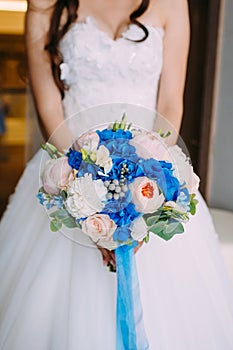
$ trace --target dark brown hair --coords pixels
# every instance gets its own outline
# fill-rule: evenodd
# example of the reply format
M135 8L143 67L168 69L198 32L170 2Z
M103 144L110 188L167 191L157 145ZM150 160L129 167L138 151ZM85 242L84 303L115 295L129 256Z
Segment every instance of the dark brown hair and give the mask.
M64 91L67 90L67 86L60 79L60 65L63 61L62 55L59 49L59 43L62 38L68 30L71 24L77 19L78 15L79 0L58 0L55 5L51 20L51 23L48 35L48 44L44 47L49 53L51 58L52 70L55 82L59 89L63 99L64 95ZM131 23L138 25L144 32L144 36L140 39L134 41L139 42L145 41L149 34L147 28L141 23L136 19L139 17L146 11L149 5L149 0L142 0L142 1L138 8L130 14L129 18ZM67 12L67 16L66 23L60 28L60 21L64 10Z

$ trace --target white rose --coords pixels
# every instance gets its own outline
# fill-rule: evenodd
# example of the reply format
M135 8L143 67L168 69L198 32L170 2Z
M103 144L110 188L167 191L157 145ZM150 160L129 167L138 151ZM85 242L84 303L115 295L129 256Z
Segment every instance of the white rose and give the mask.
M144 213L152 213L154 212L163 205L164 199L164 195L159 193L159 189L156 182L146 177L139 177L134 180L134 182L129 185L132 195L132 201L135 205L137 211Z
M81 148L86 150L88 154L92 153L93 152L95 153L99 144L100 139L97 133L95 132L90 132L82 135L74 142L73 147L75 150L79 151Z
M104 168L104 172L107 174L111 169L112 167L112 159L110 158L108 149L105 146L101 145L97 151L96 156L96 161L95 163L99 166L103 168Z
M44 190L48 193L54 195L58 195L61 189L67 185L71 181L73 177L72 168L69 166L67 157L61 157L57 159L51 159L46 162L46 165L41 175L41 178Z
M138 217L140 218L135 219L132 223L130 227L131 231L131 237L136 241L142 241L147 234L147 226L144 219L142 217Z
M181 183L185 182L189 193L193 193L197 192L199 185L200 180L198 176L194 173L193 168L188 159L186 155L185 155L180 147L176 145L169 147L169 155L170 159L168 160L173 163L174 167L174 175L179 181Z
M112 237L117 227L117 226L114 221L110 219L110 217L106 214L94 214L96 215L89 216L82 224L82 228L83 232L89 236L94 242L103 247L110 250L115 249L117 246L116 242L114 242L113 237Z
M152 132L141 132L140 134L136 135L131 139L129 143L135 147L137 155L145 159L154 158L158 160L162 160L167 152L168 146L165 141L158 133Z
M67 190L68 196L66 203L66 207L69 213L74 217L80 219L94 214L101 211L104 208L105 204L107 190L102 181L100 180L93 180L91 174L85 174L84 177L76 178L70 185Z

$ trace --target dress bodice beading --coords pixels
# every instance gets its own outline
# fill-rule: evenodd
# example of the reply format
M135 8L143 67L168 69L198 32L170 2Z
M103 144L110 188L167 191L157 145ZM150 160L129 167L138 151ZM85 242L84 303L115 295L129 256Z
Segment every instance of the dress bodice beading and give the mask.
M63 102L66 118L81 110L96 105L113 102L122 102L142 105L149 108L154 109L156 105L157 90L162 67L163 55L163 38L164 32L162 28L148 25L149 37L144 41L139 43L131 40L141 39L144 34L142 30L134 24L130 24L127 30L118 39L114 40L105 32L100 30L93 17L89 17L83 22L75 22L60 42L60 49L63 55L64 62L61 65L61 79L65 81L69 88L66 92Z

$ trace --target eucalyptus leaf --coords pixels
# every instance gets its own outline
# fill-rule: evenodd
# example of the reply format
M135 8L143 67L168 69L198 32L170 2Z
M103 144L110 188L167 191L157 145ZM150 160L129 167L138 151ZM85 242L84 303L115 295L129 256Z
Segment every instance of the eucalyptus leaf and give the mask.
M160 221L153 225L149 228L149 231L155 234L157 234L162 231L163 231L164 227L167 225L168 221L168 220L164 221Z
M174 235L173 233L169 234L164 233L164 231L160 231L162 232L157 233L157 235L166 241L170 240Z
M184 231L184 228L182 224L178 222L174 222L176 223L170 223L166 226L165 230L165 234L168 235L172 234L172 235L176 234L185 232Z
M59 209L50 214L50 217L55 218L62 220L69 217L69 213L64 209Z
M151 216L146 219L146 223L148 226L152 226L153 225L159 220L160 216L161 215L153 215L155 216Z
M62 226L62 223L59 221L55 219L53 219L50 223L50 228L52 232L56 232L60 230Z
M66 227L70 228L74 228L78 226L75 220L75 219L70 216L62 220L62 222Z

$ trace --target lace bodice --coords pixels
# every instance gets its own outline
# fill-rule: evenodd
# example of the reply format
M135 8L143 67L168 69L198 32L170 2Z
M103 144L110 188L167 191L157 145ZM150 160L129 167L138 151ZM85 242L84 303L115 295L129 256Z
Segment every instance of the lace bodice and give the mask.
M157 90L162 67L163 47L163 38L164 32L162 28L147 25L149 36L145 41L138 43L126 39L141 39L143 35L142 29L132 23L119 39L114 40L105 32L101 31L92 17L88 17L85 22L74 23L61 41L60 48L65 62L61 64L61 78L69 85L69 90L65 93L65 97L63 103L66 116L67 117L72 115L81 109L100 104L114 102L123 102L135 104L139 104L148 108L155 109L156 104Z

